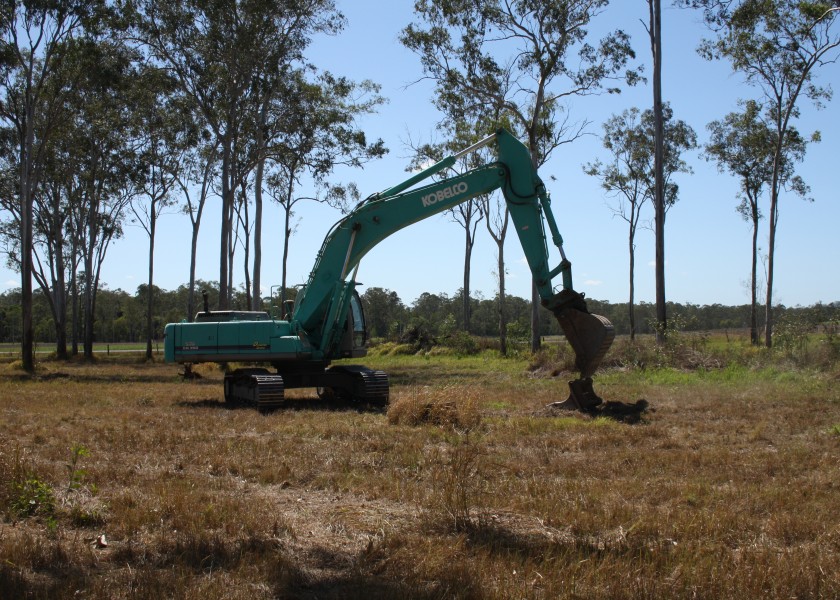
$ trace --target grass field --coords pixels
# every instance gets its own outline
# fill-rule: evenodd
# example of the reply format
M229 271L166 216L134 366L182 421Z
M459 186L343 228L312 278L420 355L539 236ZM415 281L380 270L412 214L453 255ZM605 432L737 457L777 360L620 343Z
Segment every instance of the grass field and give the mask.
M113 343L103 342L98 342L93 344L93 350L95 354L125 353L145 353L146 347L146 342L117 342ZM7 358L14 358L20 356L20 343L13 343L5 342L0 344L0 357ZM36 347L36 355L55 355L55 344L40 343ZM163 346L162 342L156 340L153 345L153 352L157 355L162 355L163 350Z
M393 398L387 411L366 406L321 404L309 390L288 391L288 408L266 415L222 403L221 371L209 364L197 367L202 379L183 382L175 366L113 358L92 363L42 362L35 378L26 377L12 362L0 366L0 598L840 598L840 368L832 358L810 366L736 346L713 352L688 352L677 363L657 362L655 351L617 344L595 386L608 402L647 400L649 408L636 423L558 412L546 406L566 397L567 357L501 359L490 353L474 356L373 356L366 363L390 372Z

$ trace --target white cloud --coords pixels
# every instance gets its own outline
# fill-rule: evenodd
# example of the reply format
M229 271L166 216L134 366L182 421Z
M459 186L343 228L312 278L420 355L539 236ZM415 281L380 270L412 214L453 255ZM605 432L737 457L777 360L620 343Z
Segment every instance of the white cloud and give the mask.
M604 281L598 280L588 279L583 282L584 285L588 286L592 286L596 287L602 285Z

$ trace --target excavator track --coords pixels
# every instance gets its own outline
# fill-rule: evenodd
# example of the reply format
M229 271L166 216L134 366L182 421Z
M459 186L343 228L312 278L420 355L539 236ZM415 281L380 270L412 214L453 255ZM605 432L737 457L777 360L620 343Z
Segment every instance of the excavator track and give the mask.
M326 371L325 376L329 384L319 391L319 395L325 399L338 398L383 405L388 403L390 386L387 373L380 370L373 370L363 366L355 365L341 365L332 367Z
M258 375L253 378L255 381L255 403L259 411L264 412L273 410L282 406L284 402L284 384L282 376L278 375Z
M278 374L272 374L264 369L242 369L225 376L225 401L229 403L254 406L261 412L271 411L283 405L285 388L282 376Z
M379 370L362 369L358 374L361 379L361 383L358 387L358 397L364 401L379 404L387 404L389 400L389 379L386 372Z

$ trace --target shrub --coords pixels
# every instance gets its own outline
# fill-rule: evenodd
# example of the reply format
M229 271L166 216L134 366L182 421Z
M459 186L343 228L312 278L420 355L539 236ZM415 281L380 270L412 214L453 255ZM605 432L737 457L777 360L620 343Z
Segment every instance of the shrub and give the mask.
M465 356L477 354L479 350L479 345L473 336L463 331L458 331L449 336L446 340L445 345L453 349L457 355Z
M23 518L36 515L51 516L55 510L55 498L51 486L40 479L26 463L23 453L19 448L15 448L11 454L5 453L0 453L0 509L10 517Z

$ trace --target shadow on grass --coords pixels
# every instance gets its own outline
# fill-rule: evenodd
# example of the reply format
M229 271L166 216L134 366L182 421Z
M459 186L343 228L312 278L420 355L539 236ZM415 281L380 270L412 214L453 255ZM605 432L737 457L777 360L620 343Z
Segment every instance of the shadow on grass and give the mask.
M554 558L575 563L580 561L609 556L618 557L639 556L650 551L649 545L628 542L626 538L617 535L597 537L591 536L575 536L563 534L550 536L534 532L521 532L511 531L501 524L483 524L470 529L465 536L468 546L475 551L503 557L517 556L530 558L538 562ZM668 551L671 547L663 547L660 551Z
M552 403L537 413L537 416L557 417L578 415L586 417L603 418L626 424L636 424L644 422L644 416L649 412L655 411L644 398L631 403L616 401L607 401L597 406L586 409L578 409L569 404L569 401Z
M266 415L300 411L341 412L370 413L384 414L387 410L387 405L376 403L371 403L337 400L328 401L317 398L290 398L284 400L283 406L266 410L260 410L259 412ZM214 399L205 399L193 401L182 401L175 403L181 407L196 409L239 410L247 410L257 412L257 408L251 404L221 401Z
M59 371L55 372L37 373L33 375L26 373L13 373L0 376L0 381L9 381L39 383L55 381L66 381L84 383L161 383L177 385L185 383L183 378L179 375L175 375L168 373L155 374L149 373L118 373L114 374L102 373L70 373ZM191 385L208 385L219 386L221 381L212 379L193 379L186 382Z

